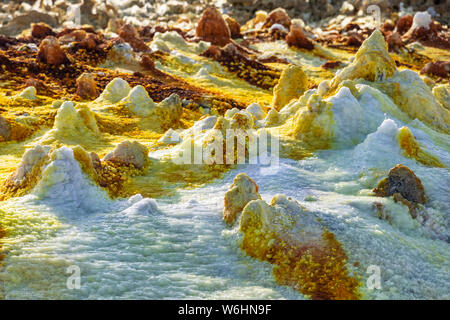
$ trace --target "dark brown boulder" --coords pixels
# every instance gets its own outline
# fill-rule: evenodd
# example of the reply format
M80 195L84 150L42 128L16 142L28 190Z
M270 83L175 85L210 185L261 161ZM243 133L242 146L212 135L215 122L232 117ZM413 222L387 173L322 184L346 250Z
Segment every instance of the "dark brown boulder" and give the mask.
M230 30L227 24L219 11L215 8L209 7L203 11L202 15L197 25L196 30L196 36L201 39L209 42L214 45L223 46L231 42L231 35Z

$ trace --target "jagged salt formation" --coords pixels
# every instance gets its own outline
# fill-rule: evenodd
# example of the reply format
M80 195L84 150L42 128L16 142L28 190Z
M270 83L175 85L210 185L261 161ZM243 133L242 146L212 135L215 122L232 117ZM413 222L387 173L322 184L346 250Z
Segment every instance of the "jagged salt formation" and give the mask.
M295 201L283 195L275 195L270 204L261 199L256 183L245 174L238 174L229 190L225 195L224 219L232 225L239 212L242 211L240 220L239 229L243 236L241 247L249 255L260 260L267 261L275 265L273 272L278 283L291 286L314 299L355 299L359 297L357 280L348 275L345 264L346 255L339 242L334 239L334 235L326 230L312 213L307 212Z
M120 78L114 78L106 87L95 103L107 107L111 105L115 105L126 108L130 112L138 117L151 118L153 123L162 126L170 126L178 122L182 116L183 110L180 98L177 94L173 94L168 97L159 103L155 103L150 97L144 87L140 85L131 88L127 82Z

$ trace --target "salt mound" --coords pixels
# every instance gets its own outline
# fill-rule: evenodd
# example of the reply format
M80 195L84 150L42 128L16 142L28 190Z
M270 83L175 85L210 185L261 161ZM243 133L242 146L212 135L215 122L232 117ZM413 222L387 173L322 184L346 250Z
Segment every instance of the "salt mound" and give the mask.
M416 72L409 70L403 70L398 72L391 78L384 82L390 85L386 90L398 107L413 119L417 118L427 124L442 130L446 131L450 130L450 111L439 104L435 97L430 89Z
M232 226L235 222L239 213L240 213L249 201L261 199L261 197L258 192L258 187L256 183L249 176L243 173L237 175L234 179L233 183L225 194L225 202L223 215L225 221Z
M25 178L32 172L35 167L41 165L43 160L46 158L50 150L49 146L36 145L35 147L26 151L22 157L22 159L18 167L10 179L16 184L22 183Z
M449 91L450 85L448 84L442 84L434 87L432 91L433 94L436 98L438 102L442 104L442 106L448 110L450 110L450 89Z
M123 141L111 152L105 156L104 161L109 161L118 163L124 165L133 164L136 168L141 169L148 163L148 149L143 145L137 142Z
M59 205L70 205L71 207L80 208L87 211L95 211L102 207L102 202L107 199L107 195L96 186L94 182L87 177L83 172L78 162L74 157L74 153L72 149L66 147L62 147L50 153L50 162L42 168L41 178L33 190L33 194L39 198L47 200L51 203Z
M397 69L395 62L389 54L388 51L388 46L382 34L379 30L375 30L362 44L356 54L354 61L348 66L341 70L332 80L332 87L335 87L344 80L348 79L353 80L351 79L363 78L372 82L382 80L391 77Z
M180 97L174 93L159 103L158 103L155 109L155 114L159 119L160 123L167 125L171 125L177 122L182 117L183 109Z
M274 87L273 92L274 94L272 104L275 109L279 110L287 104L293 99L297 99L307 90L308 86L308 80L306 75L301 67L294 65L290 65L283 71L277 85Z
M326 149L332 146L346 147L351 146L363 140L367 134L376 129L377 123L377 119L367 119L366 115L367 111L362 107L349 88L342 86L334 96L324 99L318 94L314 92L304 96L296 102L288 105L282 109L278 117L290 117L280 127L276 127L271 130L279 130L280 134L304 141L313 148Z
M55 128L57 134L63 136L68 136L73 137L77 134L83 135L90 134L98 134L99 130L95 118L94 113L84 106L77 109L75 109L74 104L69 101L65 101L58 110L55 120L54 128Z
M31 100L33 100L37 99L36 94L37 92L35 87L33 86L29 86L22 90L16 97L19 98Z
M359 296L357 289L359 284L357 280L349 275L346 266L346 255L340 243L335 239L333 234L325 230L314 215L305 211L297 202L283 195L275 195L269 205L263 200L254 200L249 202L243 210L240 222L240 230L244 235L242 246L245 252L251 256L276 265L273 271L277 282L283 285L290 285L304 294L310 295L314 299L355 299ZM333 285L329 286L331 280Z
M128 83L124 80L120 78L115 78L110 82L109 82L100 96L97 100L102 101L113 104L118 102L122 99L126 97L129 93L131 89Z
M421 27L425 28L427 31L430 27L431 22L432 24L432 18L430 14L426 11L422 12L418 12L414 15L413 22L411 28L413 30Z
M131 206L123 211L121 212L127 216L131 216L146 215L158 213L158 207L156 201L153 199L144 198L135 203Z
M9 141L11 137L11 126L7 120L0 115L0 142L5 141Z
M148 116L154 112L156 105L153 101L149 96L145 88L141 85L137 85L130 91L127 96L120 101L120 103L125 105L128 109L137 115L144 117Z

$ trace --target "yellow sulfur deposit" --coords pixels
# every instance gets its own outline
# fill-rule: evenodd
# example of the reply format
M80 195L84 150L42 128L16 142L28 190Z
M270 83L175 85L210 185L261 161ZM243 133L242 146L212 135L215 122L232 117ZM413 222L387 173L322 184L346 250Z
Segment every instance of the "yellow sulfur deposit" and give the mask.
M336 300L357 299L361 296L358 292L359 282L355 277L350 276L346 266L346 255L340 243L335 239L333 234L322 228L311 213L305 212L295 201L289 200L285 195L277 195L272 200L269 206L264 200L254 200L248 203L243 210L240 225L240 230L244 235L241 248L252 257L274 264L274 276L280 284L289 285L313 299L328 299Z
M277 85L274 88L274 95L273 99L272 104L275 109L279 110L287 104L293 99L297 99L307 90L308 86L308 80L303 70L300 66L290 65L283 71Z
M439 160L439 159L432 155L422 150L422 149L416 139L412 134L408 127L403 127L399 129L397 137L400 146L403 151L405 156L416 159L417 161L426 166L439 167L445 167Z
M377 81L381 81L392 76L397 69L395 63L395 62L389 54L387 44L382 34L379 30L375 30L363 43L356 54L353 62L348 66L339 71L339 73L333 78L331 86L335 87L344 80L362 78L373 82Z

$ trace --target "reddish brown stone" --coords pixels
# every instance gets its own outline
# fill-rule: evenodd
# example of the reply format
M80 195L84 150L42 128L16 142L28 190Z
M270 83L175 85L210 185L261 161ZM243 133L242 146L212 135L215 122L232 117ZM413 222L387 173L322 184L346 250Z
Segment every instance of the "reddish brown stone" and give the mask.
M88 33L86 37L79 43L79 47L84 48L88 50L92 50L92 49L96 48L97 44L97 38L95 34L89 33Z
M326 70L330 69L333 69L338 67L342 64L341 63L340 61L329 61L320 66Z
M39 47L38 58L37 56L38 61L49 64L54 65L59 65L68 62L68 59L62 48L61 48L57 39L53 36L47 36L41 43Z
M221 54L221 49L217 46L211 45L208 49L201 54L203 56L211 58L215 60L217 60L220 58Z
M400 34L397 32L392 32L394 33L390 33L386 38L386 40L388 44L389 50L399 51L397 50L404 45L401 38Z
M44 23L38 23L32 25L31 35L36 38L42 39L46 37L47 36L54 36L55 34L51 28L51 27Z
M196 30L196 36L201 39L209 42L214 45L223 46L231 42L231 35L230 30L227 24L220 13L216 8L209 7L203 11L202 15L197 25Z
M76 93L79 96L84 99L93 99L97 97L97 84L93 76L93 74L89 73L84 73L78 77L76 81L77 88Z
M396 26L396 31L398 32L402 35L408 31L411 27L413 22L413 16L409 14L402 17L397 21Z
M362 43L362 41L360 39L353 35L352 35L347 38L346 45L356 47L360 47Z
M230 31L231 37L231 38L235 39L238 38L242 38L241 30L241 26L240 25L234 18L227 16L226 15L225 20L226 22Z
M291 24L290 30L287 36L286 37L286 41L289 46L293 46L299 48L303 48L308 50L312 50L314 48L314 44L307 38L302 29L299 25L295 24Z
M373 191L377 196L386 197L399 193L403 198L411 202L425 204L427 200L423 186L420 179L414 174L414 172L404 165L399 164L389 170L388 177L380 181L377 187Z
M142 39L139 38L139 35L137 31L132 25L127 24L123 26L122 26L119 32L119 37L131 45L132 49L136 51L149 51L149 48Z
M291 21L288 15L284 9L282 8L277 8L269 13L263 25L263 28L270 28L272 25L277 24L283 25L288 30L291 26Z
M450 61L438 61L434 62L430 62L425 65L420 71L421 74L429 74L444 78L448 78L450 75Z
M153 60L147 55L144 55L141 57L140 64L144 69L149 70L153 70L155 69L155 65Z

